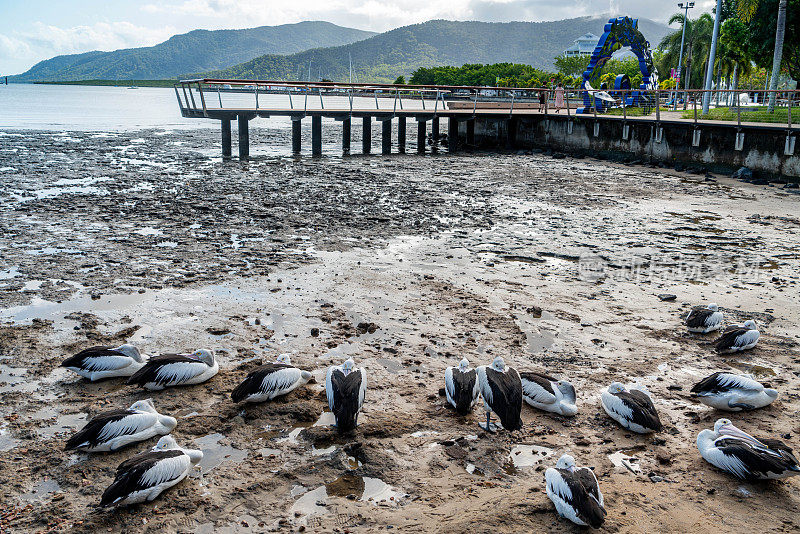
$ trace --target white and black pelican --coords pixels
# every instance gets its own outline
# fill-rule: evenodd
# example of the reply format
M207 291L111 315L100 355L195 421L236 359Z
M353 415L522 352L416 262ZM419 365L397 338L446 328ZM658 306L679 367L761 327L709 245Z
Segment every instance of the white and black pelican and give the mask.
M686 319L686 325L689 332L700 333L707 333L721 329L723 318L723 314L715 303L711 303L705 308L700 307L692 309L689 313Z
M208 380L217 374L219 367L211 350L202 349L189 354L182 355L176 354L167 354L153 357L138 371L128 379L127 384L138 385L150 390L161 390L167 387L199 384Z
M60 365L91 381L95 381L107 378L118 377L130 377L145 365L145 360L141 355L137 348L129 344L124 344L116 348L98 346L85 349L64 361Z
M608 415L626 429L642 434L660 431L662 427L658 414L652 401L648 394L638 388L633 388L629 391L620 382L613 382L601 395L601 404Z
M548 468L545 473L547 495L551 500L560 516L568 519L577 525L598 528L603 524L606 513L604 506L603 496L599 488L598 482L592 470L585 467L577 468L573 457L564 453L557 462L555 468Z
M753 348L756 344L760 335L754 320L747 320L742 326L734 325L726 328L721 336L716 343L716 351L723 354L739 352Z
M151 451L141 453L121 463L117 469L114 481L104 492L99 507L108 507L135 504L153 500L166 490L182 481L189 473L192 467L199 463L203 457L202 451L180 448L170 434L162 437Z
M572 384L565 380L559 380L544 374L533 372L521 372L520 376L522 385L523 398L528 405L541 410L571 417L577 413L576 398L576 393Z
M151 399L136 401L127 409L110 411L99 414L91 419L85 426L67 441L65 450L79 450L89 452L105 452L114 451L133 443L146 440L157 435L165 435L170 433L178 423L175 418L159 414L156 410Z
M480 366L476 368L480 392L484 400L484 406L487 418L485 427L479 423L487 432L494 433L493 426L490 419L493 411L499 418L504 429L511 431L522 429L522 421L520 417L522 402L522 386L519 374L514 368L506 366L502 357L497 356L490 366Z
M357 420L363 404L366 390L366 374L364 368L356 368L352 358L348 358L341 366L330 366L326 375L326 393L330 410L335 416L337 431L344 432L354 429L357 425Z
M464 357L460 362L458 367L448 367L445 371L445 390L448 403L453 406L458 414L463 415L470 413L475 404L478 402L479 392L477 380L477 375L475 369L470 369L468 360Z
M771 439L758 439L737 428L727 419L718 419L713 430L705 429L698 434L697 445L702 457L711 464L744 480L758 480L781 479L800 474L800 467L790 448L780 441Z
M692 387L691 391L698 399L702 403L717 409L736 412L744 410L750 410L766 406L773 402L778 396L778 390L766 388L760 383L750 377L722 372L717 372L700 381Z
M231 397L234 402L261 402L271 400L279 396L285 395L308 382L312 376L310 372L291 366L290 355L284 354L278 357L275 363L269 363L261 366L249 373L244 381L233 390Z

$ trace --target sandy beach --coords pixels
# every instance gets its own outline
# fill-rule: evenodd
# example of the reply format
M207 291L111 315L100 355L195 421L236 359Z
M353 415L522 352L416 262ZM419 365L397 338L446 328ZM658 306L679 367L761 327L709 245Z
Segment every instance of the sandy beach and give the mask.
M594 469L605 497L607 532L761 532L795 532L800 526L800 480L745 484L705 463L694 446L697 433L728 415L740 429L800 447L800 345L800 197L796 190L631 164L524 153L328 158L264 156L246 164L221 162L216 130L144 131L128 133L5 131L0 134L0 524L2 532L463 532L582 531L558 517L545 493L544 473L565 451ZM152 503L110 512L95 509L119 462L154 445L155 439L109 454L63 452L64 441L94 415L145 398L179 421L173 435L179 444L205 451L200 470ZM516 369L544 371L569 379L577 388L579 413L571 419L522 407L523 430L487 435L478 426L484 410L459 418L441 395L444 369L466 356L473 365L488 364L498 354ZM58 365L67 357L88 346L132 343L148 354L212 348L220 361L220 374L202 385L155 392L139 390L116 379L91 384ZM781 393L766 409L724 415L695 401L688 390L703 377L722 369L749 373ZM369 385L358 430L341 436L329 427L323 370L349 356L366 369ZM317 380L278 400L258 405L235 405L229 394L250 370L285 353ZM646 437L623 430L602 411L599 391L613 381L646 385L665 425L661 432ZM755 350L721 357L712 350L716 335L688 334L682 321L692 305L718 303L729 324L756 319L762 334ZM289 147L289 130L253 129L252 144Z

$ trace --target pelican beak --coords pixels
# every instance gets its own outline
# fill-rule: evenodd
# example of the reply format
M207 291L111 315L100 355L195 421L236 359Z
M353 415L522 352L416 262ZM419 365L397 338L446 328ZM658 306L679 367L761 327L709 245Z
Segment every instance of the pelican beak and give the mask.
M758 446L765 447L767 446L761 442L757 439L745 432L731 424L729 425L724 425L721 427L719 432L721 436L729 436L744 440Z

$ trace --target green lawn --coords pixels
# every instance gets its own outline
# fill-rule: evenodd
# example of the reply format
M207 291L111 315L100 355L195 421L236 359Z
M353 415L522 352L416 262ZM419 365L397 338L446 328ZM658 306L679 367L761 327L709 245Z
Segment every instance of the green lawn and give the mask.
M789 110L787 107L777 108L773 113L769 113L767 109L755 111L741 111L741 121L747 122L787 123ZM720 107L720 108L709 109L709 115L702 115L698 110L698 119L706 119L732 121L737 121L737 113L735 108ZM800 122L800 108L792 108L792 120L794 124ZM683 113L682 118L694 119L694 111L690 110Z
M648 116L655 115L655 108L650 108L649 112L646 114L644 108L638 107L627 107L624 114L622 108L614 108L604 112L603 114L608 115L622 116L624 115L632 117L643 116ZM660 111L669 111L669 108L662 107Z

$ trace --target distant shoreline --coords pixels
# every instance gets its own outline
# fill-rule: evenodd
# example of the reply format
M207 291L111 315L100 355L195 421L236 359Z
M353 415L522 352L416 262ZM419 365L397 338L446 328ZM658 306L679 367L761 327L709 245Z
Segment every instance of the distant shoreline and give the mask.
M76 80L74 81L34 81L33 84L50 85L71 85L94 86L138 87L172 87L178 80Z

